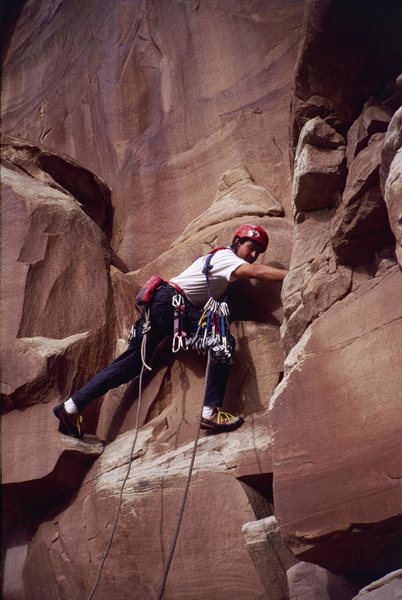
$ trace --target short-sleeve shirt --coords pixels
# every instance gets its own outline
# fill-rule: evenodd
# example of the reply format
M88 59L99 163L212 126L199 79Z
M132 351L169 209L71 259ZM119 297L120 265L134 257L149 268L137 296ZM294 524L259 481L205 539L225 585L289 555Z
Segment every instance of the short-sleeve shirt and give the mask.
M213 254L210 264L209 279L212 295L216 300L226 292L228 285L233 279L233 272L240 266L247 263L243 259L239 258L230 248L219 250ZM180 287L184 292L192 304L198 308L204 306L208 299L208 288L205 274L202 272L206 259L206 255L197 259L185 270L177 276L170 280Z

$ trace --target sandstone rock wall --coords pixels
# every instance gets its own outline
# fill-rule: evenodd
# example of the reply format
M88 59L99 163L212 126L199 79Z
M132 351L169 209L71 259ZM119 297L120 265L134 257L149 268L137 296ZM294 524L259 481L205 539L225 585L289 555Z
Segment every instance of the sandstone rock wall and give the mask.
M373 10L366 20L361 14L356 30L358 3L310 2L306 5L305 24L297 70L292 120L294 152L293 200L294 240L290 272L283 286L284 321L280 329L286 354L284 378L275 391L270 406L274 484L275 513L282 530L296 555L360 584L399 567L402 544L402 493L400 482L402 463L397 441L402 423L400 399L402 347L402 283L400 256L400 219L402 204L400 189L400 126L402 42L392 35L393 26L382 28L381 19L402 21L402 13L395 2L385 3L383 15L376 15L372 3L365 3L364 10ZM363 37L371 34L376 16L376 36L389 35L388 43L380 49L363 45ZM320 585L311 572L311 597L320 597ZM372 69L364 66L371 55ZM301 593L294 585L294 597ZM392 57L385 55L393 47Z
M25 2L10 43L4 66L3 123L5 131L67 154L107 182L112 191L114 209L113 248L121 269L132 270L148 263L169 246L192 220L209 207L221 174L245 161L255 178L277 202L288 208L290 177L287 159L289 96L302 15L302 1L239 2L142 0L137 2L108 1L86 2L76 0L67 3ZM160 229L156 240L153 232L155 214L169 226Z
M303 9L302 2L217 2L170 1L49 3L29 0L14 9L4 60L3 97L3 182L6 207L3 299L6 313L4 372L4 486L6 573L3 594L10 599L84 596L90 591L104 548L135 426L138 390L135 382L110 392L102 403L95 403L85 414L87 434L83 443L60 436L51 409L124 348L134 314L133 297L146 278L156 272L168 278L213 246L226 244L239 223L251 220L269 227L271 242L266 261L288 267L291 253L290 168L287 158L290 95ZM264 583L245 545L242 524L272 515L272 467L267 406L284 368L278 327L282 318L280 285L243 285L244 302L233 303L234 330L239 350L228 394L229 409L242 411L249 417L240 437L203 438L186 519L167 590L168 597L204 597L266 597ZM138 453L143 475L133 468L114 549L98 591L101 598L128 588L142 598L155 596L172 533L203 392L204 359L182 354L173 361L162 352L144 391L140 416L141 432ZM286 589L285 569L273 550L271 561L276 589ZM237 573L221 568L225 554ZM127 561L127 544L137 552ZM150 548L154 552L152 574L149 569ZM208 506L200 522L200 506ZM103 450L106 463L97 460Z
M382 4L302 0L236 1L155 0L71 3L28 0L11 11L4 62L3 101L3 294L4 311L3 414L4 595L7 600L78 598L89 596L114 522L121 485L127 471L138 406L138 382L111 391L85 413L87 434L83 442L60 435L51 409L126 347L126 338L135 314L132 297L151 273L171 277L212 247L226 244L237 225L251 220L269 229L271 243L263 261L291 269L283 285L239 281L230 300L238 351L226 399L228 410L245 413L247 422L235 433L201 437L187 508L166 590L166 598L216 599L353 598L360 588L400 567L401 537L400 389L402 384L401 161L400 3L388 0ZM205 359L189 352L173 358L162 347L145 387L139 412L140 429L124 496L119 525L95 595L155 599L171 541L190 458L204 386ZM399 593L399 572L363 588L358 595Z

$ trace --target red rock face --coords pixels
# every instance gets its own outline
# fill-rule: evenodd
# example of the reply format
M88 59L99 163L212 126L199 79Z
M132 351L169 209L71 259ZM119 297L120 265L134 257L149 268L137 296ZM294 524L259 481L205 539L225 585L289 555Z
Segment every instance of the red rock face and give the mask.
M387 69L394 64L391 56L382 70L377 70L387 51L378 55L373 70L363 67L372 50L363 45L362 25L369 36L374 12L356 28L357 4L311 2L307 4L306 23L296 75L293 121L295 156L292 197L295 220L291 270L283 285L284 321L281 328L283 344L288 354L285 363L285 376L270 402L275 508L282 532L298 556L362 583L398 567L402 544L401 521L402 498L399 483L401 468L398 438L402 423L399 399L402 381L399 366L401 360L402 278L400 271L400 228L398 222L401 205L398 183L400 179L400 78ZM347 174L345 181L337 183L338 200L327 201L327 188L322 184L323 200L320 196L320 183L335 177L338 160L326 161L330 149L330 125L334 134L346 134L345 149ZM386 30L397 57L402 55L401 42L392 36L392 26ZM363 81L369 90L376 81L378 97L360 97ZM305 161L306 148L314 147L316 161ZM342 53L353 47L357 51L346 58ZM398 10L396 3L387 3L386 10ZM388 73L392 83L380 80ZM314 581L311 577L311 597L314 593ZM342 46L335 41L342 35Z
M400 65L400 3L308 1L233 2L153 0L149 2L73 2L18 2L8 16L15 26L6 30L3 96L3 180L5 356L3 371L4 425L5 597L13 600L88 597L108 542L133 439L139 399L136 381L114 390L86 412L87 434L82 442L60 435L51 409L125 348L127 335L135 315L133 297L149 275L174 276L210 247L227 245L239 224L253 221L269 230L270 244L262 262L291 269L283 285L239 280L230 299L237 352L225 408L246 415L246 423L235 433L201 437L186 511L166 589L166 598L221 599L329 597L336 584L338 594L350 599L358 588L398 567L401 552L400 429L402 286L401 190ZM184 487L203 395L205 359L189 353L172 357L162 349L141 397L139 432L117 529L95 598L128 595L146 600L156 598ZM384 582L384 593L398 585L398 575ZM317 565L299 565L285 573L300 557ZM288 146L296 156L289 165Z
M284 3L280 0L248 3L182 2L157 1L141 3L99 1L84 3L76 0L59 6L28 4L23 8L6 57L4 75L3 116L4 130L67 154L104 179L112 190L114 211L113 248L129 270L143 266L167 248L191 221L210 205L221 174L243 161L252 166L254 175L283 207L287 206L290 181L289 168L286 158L289 97L302 13L302 1ZM153 233L155 213L166 227L160 228L157 241Z
M329 0L308 0L305 5L304 26L295 77L295 92L292 102L292 118L293 146L297 145L300 132L306 121L317 116L327 119L330 124L345 133L359 115L362 107L369 97L378 95L378 90L384 90L391 79L399 75L401 66L401 44L398 32L402 16L400 4L393 0L386 1L383 5L383 10L379 12L375 0L358 0L352 3L347 0L336 2ZM390 89L386 95L392 96L393 109L397 108L401 98Z
M348 555L331 556L339 571L368 570L377 560L368 553L363 524L382 522L400 513L402 497L398 477L402 467L398 441L402 415L399 400L402 318L400 299L402 291L402 278L398 267L393 267L383 275L360 286L355 292L336 304L310 327L288 357L289 373L277 390L271 404L271 421L274 434L273 442L275 507L283 532L305 542L297 553L304 554L313 541L335 532L350 531L358 549L359 529L362 533L362 546L353 559ZM319 554L327 567L325 549L317 549L313 560L320 561ZM394 524L394 536L402 535L400 528ZM391 536L389 546L396 542ZM385 544L383 558L388 554Z
M99 441L87 435L84 442L69 441L59 434L51 409L123 349L134 316L133 297L150 272L171 277L212 246L227 244L239 223L252 220L269 228L271 244L264 261L286 266L290 262L292 225L283 215L289 213L290 168L287 158L290 95L303 9L301 1L285 3L274 0L267 3L162 2L30 3L15 7L15 27L8 32L4 69L3 124L8 137L3 145L4 179L7 208L6 276L7 350L5 368L6 445L4 477L8 514L5 592L10 598L79 596L90 591L108 532L105 527L116 507L111 490L99 496L93 484L104 469L97 460L86 484L80 485L85 472L103 450ZM241 301L232 303L239 354L228 394L228 409L241 410L249 417L241 438L205 439L206 452L199 457L203 475L195 477L186 520L166 593L174 598L183 589L183 572L192 597L264 597L264 584L244 544L241 524L272 513L260 509L272 500L272 466L267 405L284 368L278 328L282 315L279 284L244 287ZM116 573L115 562L127 557L126 524L132 544L142 549L125 574L119 571L117 589L138 589L138 597L154 597L166 557L188 463L184 464L154 485L141 476L140 488L147 491L136 523L130 515L139 508L126 496L123 521L114 545L117 554L107 566L99 594L110 597ZM153 432L136 458L152 449L155 460L171 460L192 439L203 391L204 360L187 354L174 362L163 358L145 390L140 418L143 430ZM124 439L131 444L137 404L135 383L110 392L103 406L93 405L85 417L88 430L107 442ZM278 590L286 588L284 570L273 552L270 558ZM171 496L157 527L155 519L163 494ZM115 454L111 451L109 468L120 478ZM246 478L261 491L249 489L235 478ZM209 507L201 521L199 506ZM223 568L221 557L227 556L228 569ZM149 572L150 555L155 568ZM128 457L128 445L120 451Z

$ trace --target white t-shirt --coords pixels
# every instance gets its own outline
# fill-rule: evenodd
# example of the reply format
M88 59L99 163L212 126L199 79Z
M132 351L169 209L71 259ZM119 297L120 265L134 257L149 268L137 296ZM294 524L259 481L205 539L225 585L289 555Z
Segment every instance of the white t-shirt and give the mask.
M240 258L230 249L222 249L213 254L210 264L209 279L211 290L213 296L216 300L225 293L229 283L233 279L232 275L237 268L246 262ZM187 269L177 276L170 280L179 286L185 293L187 297L194 306L199 307L204 306L208 299L208 288L205 274L202 272L206 260L206 256L202 256L194 261Z

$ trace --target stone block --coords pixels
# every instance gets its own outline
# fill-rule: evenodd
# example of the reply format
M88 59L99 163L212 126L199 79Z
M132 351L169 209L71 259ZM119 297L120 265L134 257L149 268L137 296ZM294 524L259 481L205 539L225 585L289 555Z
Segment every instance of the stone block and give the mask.
M394 237L391 230L387 208L381 193L380 185L366 189L359 196L349 196L344 199L338 208L331 224L331 244L340 262L345 265L358 265L371 263L374 257L374 253L384 247L394 242Z
M395 113L392 118L385 136L381 159L380 174L380 183L383 194L385 195L385 187L391 165L394 159L396 152L402 147L402 106Z
M288 569L287 575L289 590L289 600L351 600L354 598L357 588L342 578L317 565L305 562L300 562Z
M318 148L307 143L296 158L292 192L292 200L295 212L319 210L325 208L331 208L341 198L346 176L346 161L344 148L332 149Z
M366 103L361 114L356 120L348 131L347 140L348 142L346 152L348 168L356 156L362 149L366 147L371 136L376 133L380 133L386 131L390 122L393 112L391 108L385 105L378 104Z
M400 600L402 597L402 571L400 569L386 575L380 579L373 582L361 589L359 593L352 600Z
M379 169L381 162L381 156L384 139L384 134L380 133L370 137L368 146L361 151L356 157L351 164L349 170L344 191L342 197L342 202L350 203L355 198L359 196L367 189L379 183Z
M278 522L274 516L270 516L259 520L247 523L242 526L242 531L246 541L248 552L254 564L266 591L266 600L287 600L289 597L286 574L287 569L296 563L296 559L286 547L280 535Z
M331 149L336 149L340 146L345 146L346 144L345 138L340 134L328 123L323 119L318 116L307 121L301 130L296 150L296 157L299 155L305 145L308 144L318 148Z

